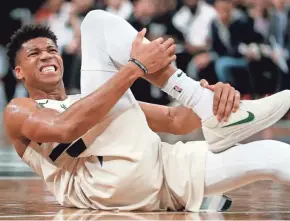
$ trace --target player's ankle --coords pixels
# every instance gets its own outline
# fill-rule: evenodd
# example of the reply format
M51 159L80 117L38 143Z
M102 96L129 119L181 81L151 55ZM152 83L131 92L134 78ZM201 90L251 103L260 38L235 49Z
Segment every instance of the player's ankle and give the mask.
M168 80L162 89L163 91L171 96L180 102L180 103L189 108L192 108L195 113L202 119L200 120L205 120L209 118L214 115L213 112L213 105L214 93L209 90L202 87L199 82L194 80L189 77L181 70L177 70Z

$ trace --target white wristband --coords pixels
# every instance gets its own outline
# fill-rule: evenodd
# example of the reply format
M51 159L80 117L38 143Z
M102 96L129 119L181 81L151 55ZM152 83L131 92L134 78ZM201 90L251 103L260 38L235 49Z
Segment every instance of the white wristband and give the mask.
M163 91L177 100L185 106L189 108L193 108L198 102L200 98L200 96L195 96L198 94L202 93L201 91L205 89L200 86L200 83L190 78L181 70L177 70L168 80L166 84L163 86L162 91Z

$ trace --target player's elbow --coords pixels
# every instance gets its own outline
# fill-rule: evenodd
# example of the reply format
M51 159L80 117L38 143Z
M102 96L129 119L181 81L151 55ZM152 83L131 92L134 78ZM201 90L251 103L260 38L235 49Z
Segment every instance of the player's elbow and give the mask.
M66 128L61 131L60 132L60 133L56 135L56 139L54 140L57 140L58 143L70 143L74 141L73 137L74 139L74 137L72 133L72 129L68 128Z
M51 142L60 143L70 143L74 141L75 139L75 135L74 131L76 130L75 128L68 125L54 125L54 127L43 127L42 125L40 126L34 128L36 129L32 130L26 129L27 130L23 131L23 135L30 140L33 141L40 143L47 143Z
M59 134L57 139L58 139L59 142L57 143L71 143L76 140L81 136L80 134L77 126L67 125L63 126L62 127L58 134Z
M193 114L192 110L182 106L177 106L179 107L174 107L170 108L171 122L171 128L172 132L170 133L177 135L185 135L191 133L197 129L201 127L201 123L199 118L194 114Z
M90 128L93 128L89 125L90 126L84 126L77 124L68 124L63 126L60 132L61 134L58 138L61 142L59 143L71 143L77 140L88 132Z
M194 131L196 128L189 127L185 125L181 122L177 121L178 122L173 122L173 124L171 126L171 133L175 135L185 135L190 133Z
M199 128L199 124L197 124L189 119L185 117L186 118L182 118L180 117L176 116L172 119L170 127L171 129L171 133L175 135L186 135L193 132L194 131L198 128Z

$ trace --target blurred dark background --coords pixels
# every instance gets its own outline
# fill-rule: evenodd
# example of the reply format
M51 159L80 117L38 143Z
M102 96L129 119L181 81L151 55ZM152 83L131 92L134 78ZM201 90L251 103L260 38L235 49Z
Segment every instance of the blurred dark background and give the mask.
M32 0L26 1L10 0L5 2L0 9L0 21L2 29L0 36L0 68L2 107L14 97L27 95L26 91L21 82L17 81L12 70L8 66L5 47L14 31L25 24L38 23L50 26L59 39L59 44L65 67L64 80L66 89L69 94L79 93L80 89L79 81L81 61L80 50L80 24L85 15L92 9L102 9L124 18L138 30L147 27L147 38L151 40L160 37L173 37L177 44L177 57L176 66L186 72L192 79L199 80L205 78L212 84L221 81L230 83L241 92L243 99L254 99L266 96L290 87L289 67L290 59L290 0L154 0ZM157 88L143 80L138 80L131 88L137 100L148 102L167 105L171 102L169 97Z

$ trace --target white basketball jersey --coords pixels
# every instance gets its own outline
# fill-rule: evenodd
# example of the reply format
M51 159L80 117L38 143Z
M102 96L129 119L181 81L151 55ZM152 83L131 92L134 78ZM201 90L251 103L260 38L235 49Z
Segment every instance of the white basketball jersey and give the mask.
M51 192L60 204L68 207L89 208L107 210L142 210L148 211L170 208L175 209L172 205L168 191L164 183L164 179L160 148L161 148L161 142L159 136L150 130L144 114L138 105L134 105L121 113L106 118L79 139L70 144L48 143L40 144L33 142L27 148L23 156L23 160L34 169L37 174L42 177ZM75 102L80 99L80 95L75 96L69 96L65 101L46 100L48 99L36 101L42 106L62 112Z

